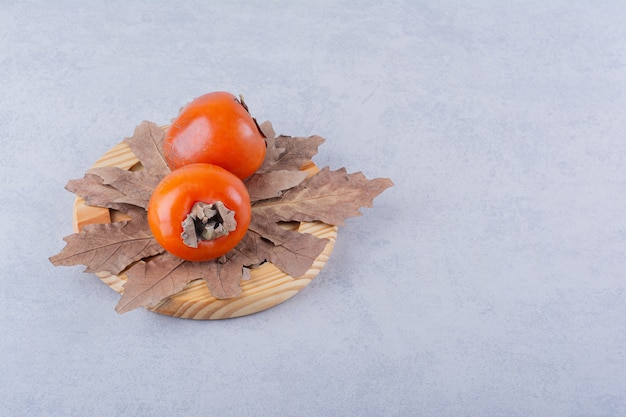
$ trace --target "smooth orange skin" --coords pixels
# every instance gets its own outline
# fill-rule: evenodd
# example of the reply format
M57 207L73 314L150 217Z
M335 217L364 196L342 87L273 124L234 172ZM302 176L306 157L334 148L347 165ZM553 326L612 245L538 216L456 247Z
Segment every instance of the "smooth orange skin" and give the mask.
M263 162L266 152L265 140L252 117L235 96L227 92L213 92L196 98L183 108L166 133L164 141L164 154L169 167L173 170L192 163L211 163L222 167L235 174L241 179L247 178L257 171Z
M159 244L170 253L185 260L198 262L215 259L225 254L236 246L247 232L251 216L250 198L247 189L241 180L233 174L221 167L209 164L192 164L170 172L155 188L148 205L148 222L153 235ZM196 202L214 203L221 200L227 208L235 211L236 229L228 234L211 241L200 241L196 249L185 245L181 237L183 230L182 223Z

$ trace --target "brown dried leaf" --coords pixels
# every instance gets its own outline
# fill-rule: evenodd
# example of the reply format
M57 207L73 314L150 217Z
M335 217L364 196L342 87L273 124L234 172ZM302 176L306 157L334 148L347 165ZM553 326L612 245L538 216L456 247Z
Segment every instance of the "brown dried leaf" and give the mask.
M162 175L157 175L144 171L133 172L114 167L99 167L88 170L88 174L93 174L101 178L103 184L112 187L122 195L115 196L113 200L108 200L116 203L124 203L133 205L147 209L148 203L155 188L162 178ZM113 192L107 198L113 197Z
M126 272L128 279L124 286L122 297L116 307L116 311L120 313L127 312L139 307L153 307L167 297L179 292L190 282L197 279L204 279L212 295L217 298L232 298L238 296L241 292L240 281L242 277L242 265L235 262L220 263L215 261L201 262L189 262L165 252L146 262L142 261L135 264Z
M117 313L123 313L142 306L152 307L166 297L182 290L187 283L199 277L195 270L197 266L165 252L153 258L148 262L141 261L132 266L126 273L128 279L124 285L124 290L121 298L116 307Z
M270 122L264 122L260 127L266 138L267 150L264 162L257 172L262 173L271 171L288 170L296 171L312 159L311 158L318 153L318 148L326 139L316 135L308 137L294 137L283 135L277 137Z
M265 239L277 245L288 243L293 236L292 234L288 233L297 230L300 223L294 222L289 223L287 222L267 222L258 216L253 216L249 226L249 230L255 231Z
M143 171L134 172L115 167L99 167L90 169L82 179L71 180L66 184L66 189L84 198L87 205L110 208L126 212L125 205L133 205L147 209L147 204L154 189L163 176L170 171L166 164L161 150L164 137L164 131L152 122L143 122L136 128L133 136L125 139L144 167Z
M56 266L62 265L66 266L82 264L86 266L85 272L93 272L106 271L112 274L118 274L131 264L141 259L161 253L163 249L156 241L149 230L145 213L141 216L137 210L133 215L132 220L106 224L93 224L84 226L81 232L65 237L66 245L60 253L49 259Z
M335 171L325 168L292 189L284 193L281 198L259 202L253 208L253 214L266 222L289 221L314 221L318 220L333 225L343 225L345 219L361 215L359 207L371 207L373 199L393 184L389 178L381 178L370 180L366 179L362 173L347 174L345 167Z
M206 263L212 267L206 270L202 277L206 282L211 293L215 298L222 299L234 298L240 295L242 291L240 285L243 273L243 264L235 258L223 263L214 261Z
M265 136L266 146L267 146L265 159L263 163L257 172L259 173L268 172L276 162L285 149L276 146L276 135L272 125L269 121L265 121L259 126L261 130Z
M294 137L281 135L276 138L276 147L286 149L280 155L279 159L272 166L271 170L298 170L315 156L318 152L318 148L325 140L323 137L315 135L307 137Z
M268 140L272 140L276 138L276 134L270 121L265 121L259 125L259 127L261 131L266 138Z
M258 266L262 263L266 261L266 259L258 256L256 246L254 241L248 238L247 233L236 247L230 251L217 261L221 263L231 262L232 261L242 265L247 268L253 268Z
M265 236L254 230L250 229L246 235L250 245L255 248L256 256L264 259L270 262L287 274L295 278L299 277L305 274L313 264L315 260L324 249L329 240L318 238L314 235L285 230L281 232L273 231L276 244ZM270 228L273 226L280 229L275 223L266 225Z
M130 147L133 152L142 164L146 172L156 175L164 175L170 172L163 153L163 143L165 136L165 131L160 127L154 123L146 121L142 121L135 129L133 136L123 139Z
M123 197L123 193L108 185L104 184L102 179L94 174L86 173L83 178L79 179L69 180L65 187L69 191L85 199L86 204L92 206L104 207L124 211L124 204L114 202L118 198Z
M300 183L306 178L308 174L302 171L294 171L281 170L277 171L272 171L264 173L257 173L245 181L246 186L250 195L251 202L278 197L283 193L283 191L294 187Z

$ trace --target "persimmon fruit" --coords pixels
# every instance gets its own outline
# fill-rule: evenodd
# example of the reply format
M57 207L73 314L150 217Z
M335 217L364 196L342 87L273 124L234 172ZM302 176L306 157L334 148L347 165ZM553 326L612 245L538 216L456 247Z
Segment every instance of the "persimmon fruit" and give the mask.
M157 185L148 203L148 224L155 239L166 251L185 260L198 262L216 259L233 249L241 240L247 232L251 216L250 198L246 187L237 176L223 168L213 164L197 163L184 166L169 173Z
M266 152L266 144L264 136L242 100L227 92L218 91L206 94L196 98L184 107L166 132L163 148L166 162L172 170L194 163L207 163L217 165L233 173L241 179L246 179L259 169L263 162Z

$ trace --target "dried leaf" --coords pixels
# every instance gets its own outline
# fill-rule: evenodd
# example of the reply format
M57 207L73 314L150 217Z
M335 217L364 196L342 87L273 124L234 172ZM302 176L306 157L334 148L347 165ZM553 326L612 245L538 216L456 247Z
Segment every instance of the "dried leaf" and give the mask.
M347 174L345 168L334 171L325 168L292 189L284 193L281 198L257 203L253 208L253 215L258 216L266 222L289 221L314 221L318 220L329 224L342 226L347 218L361 215L359 207L371 207L373 199L393 184L388 178L381 178L370 180L366 179L362 173Z
M212 295L217 298L232 298L238 296L241 292L240 282L242 275L242 264L230 263L221 264L215 261L201 262L189 262L165 252L146 262L142 261L135 264L126 272L128 279L124 286L122 297L116 307L116 311L120 313L127 312L139 307L153 307L167 297L179 292L190 282L197 279L204 279L207 284Z
M282 135L271 139L269 135L266 139L267 147L266 157L262 166L257 172L262 173L272 171L288 170L297 171L304 165L311 160L312 157L317 154L318 147L326 140L320 136L300 137L294 137Z
M115 197L112 201L116 203L124 203L133 205L147 209L148 203L155 188L163 177L160 175L152 174L146 171L133 172L114 167L99 167L88 170L88 174L92 174L97 176L102 179L102 184L112 187L120 193L121 195ZM112 192L108 198L113 197Z
M267 260L263 257L259 257L256 246L254 241L250 239L246 234L242 240L237 246L217 261L221 263L233 262L242 265L247 268L255 268Z
M187 262L166 252L146 262L142 261L132 266L126 273L128 279L124 286L123 294L116 308L116 312L123 313L142 306L152 307L166 297L182 290L187 283L199 277L196 270L200 265Z
M269 121L267 121L262 123L259 127L265 136L266 146L267 144L265 160L257 172L260 173L268 172L276 162L285 149L276 146L276 135L272 125Z
M227 262L207 262L206 264L211 267L206 270L202 277L206 282L211 293L215 298L222 299L234 298L241 294L240 282L242 278L243 270L243 265L235 259L231 259Z
M126 212L126 205L121 203L116 203L115 200L125 195L123 193L108 185L104 184L102 179L94 174L86 173L83 178L68 181L65 188L69 191L85 199L86 204L91 206L104 207Z
M254 230L249 230L246 236L254 247L258 257L263 258L270 262L287 274L295 278L299 277L305 274L313 264L315 260L324 249L329 240L318 238L314 235L285 230L281 239L276 239L277 243L273 242Z
M164 175L170 172L162 153L162 147L165 131L152 122L143 122L136 128L133 136L124 140L143 165L144 171L135 172L124 170L117 167L99 167L90 169L82 179L68 181L66 189L84 198L87 205L110 208L125 211L126 204L147 208L147 204L154 189Z
M81 232L65 237L66 245L60 253L49 259L56 266L62 265L67 266L81 264L86 266L85 272L93 272L106 271L112 274L118 274L131 264L141 259L161 253L163 250L153 237L148 226L146 216L138 216L136 212L132 220L106 224L93 224L84 226Z
M297 171L279 170L255 174L244 182L245 183L250 195L251 202L278 197L283 193L283 191L294 187L302 182L306 178L308 174L302 171Z
M142 164L146 172L156 175L166 175L170 170L163 154L163 143L165 136L165 131L160 127L154 123L146 121L142 121L135 129L133 136L123 139L130 147L133 152Z
M276 147L285 149L272 167L272 170L298 170L309 161L317 154L319 146L324 143L325 139L320 136L315 135L304 138L302 137L294 137L281 135L276 138Z
M259 125L259 127L261 131L266 138L268 140L272 140L276 138L276 134L270 121L265 121Z
M297 230L300 223L296 222L266 222L259 216L253 216L248 229L255 231L265 239L275 244L279 245L287 243L293 238L293 234L287 232L293 232ZM313 235L309 235L314 237Z

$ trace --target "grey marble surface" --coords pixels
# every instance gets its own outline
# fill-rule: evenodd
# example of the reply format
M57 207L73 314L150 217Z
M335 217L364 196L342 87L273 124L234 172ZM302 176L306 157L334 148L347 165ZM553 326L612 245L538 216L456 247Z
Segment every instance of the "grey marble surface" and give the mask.
M2 256L0 260L0 416L626 416L626 25L626 3L567 1L268 1L262 2L0 1L0 155ZM81 177L89 165L146 119L165 125L189 99L214 89L242 93L258 120L271 120L279 133L327 137L315 160L318 165L364 172L369 177L391 177L396 185L341 230L332 258L317 279L296 297L263 313L234 320L205 322L178 320L138 310L120 316L113 310L119 296L79 267L53 267L46 259L63 248L62 237L70 233L73 196L62 188L68 179Z

